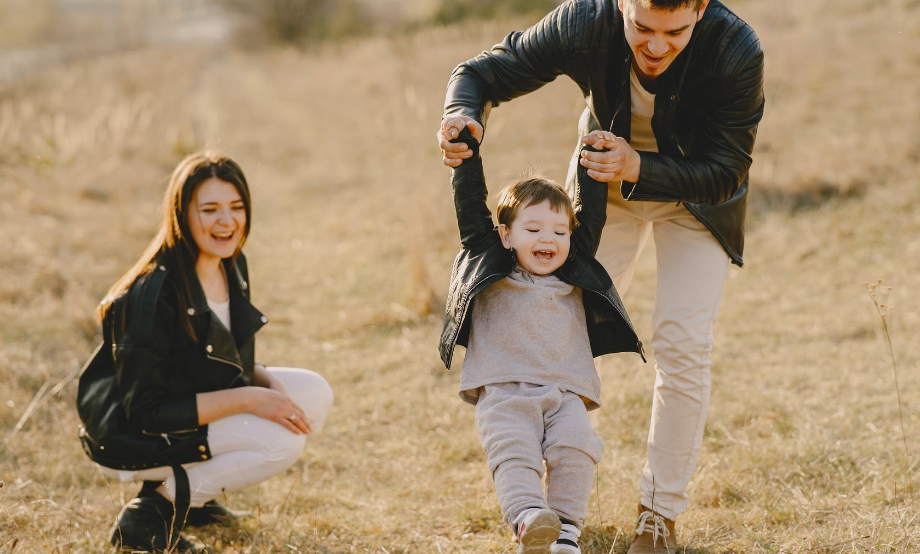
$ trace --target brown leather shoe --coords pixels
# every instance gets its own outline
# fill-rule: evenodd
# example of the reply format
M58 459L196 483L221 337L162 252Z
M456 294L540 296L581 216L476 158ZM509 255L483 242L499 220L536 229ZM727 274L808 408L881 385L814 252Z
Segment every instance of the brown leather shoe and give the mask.
M669 554L676 553L677 549L675 522L640 504L638 517L635 532L636 534L626 554Z

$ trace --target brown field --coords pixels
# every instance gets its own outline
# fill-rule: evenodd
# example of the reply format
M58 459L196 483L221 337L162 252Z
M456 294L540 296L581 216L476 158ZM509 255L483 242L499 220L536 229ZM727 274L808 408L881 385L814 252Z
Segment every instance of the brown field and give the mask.
M242 164L252 185L255 225L247 247L256 305L273 319L260 334L258 358L270 364L308 367L326 375L338 396L324 432L311 438L299 462L288 473L225 499L230 506L255 510L258 517L232 530L201 530L197 536L220 552L423 553L512 553L473 423L473 410L456 397L458 373L445 371L436 354L443 299L458 243L446 171L434 141L447 77L455 64L489 46L522 22L492 22L338 44L309 50L246 51L205 45L151 48L44 67L0 86L0 446L0 554L101 552L118 509L139 487L107 481L80 450L74 404L77 371L98 340L92 307L152 237L166 175L184 154L204 144L222 147ZM711 412L688 511L676 523L687 553L745 552L828 553L920 552L920 43L920 3L914 0L749 0L729 3L760 33L767 56L767 112L755 150L745 269L731 268L716 334ZM586 554L624 552L631 532L649 414L653 369L631 356L610 356L600 362L604 392L599 431L606 444L583 546ZM483 152L492 187L532 167L563 179L582 102L574 84L562 81L494 111ZM626 303L643 339L648 337L654 278L653 252L645 252ZM903 425L886 334L863 282L890 284L888 325L897 369Z

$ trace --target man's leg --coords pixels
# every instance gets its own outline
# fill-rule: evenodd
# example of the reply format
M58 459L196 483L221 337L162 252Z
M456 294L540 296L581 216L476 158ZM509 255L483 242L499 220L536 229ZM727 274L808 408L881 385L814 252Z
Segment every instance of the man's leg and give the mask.
M654 221L654 232L658 269L655 306L652 316L653 332L651 342L656 363L656 377L648 443L648 459L641 478L641 504L671 520L686 509L688 499L686 490L698 460L710 396L710 355L712 350L713 332L726 274L730 261L718 241L684 207L672 207L674 214ZM662 205L659 211L668 209L667 205Z
M608 272L618 293L623 297L631 284L637 260L649 237L652 230L652 224L643 217L645 202L628 203L621 197L618 186L611 186L608 194L607 213L607 220L602 232L602 238L597 252L595 256Z

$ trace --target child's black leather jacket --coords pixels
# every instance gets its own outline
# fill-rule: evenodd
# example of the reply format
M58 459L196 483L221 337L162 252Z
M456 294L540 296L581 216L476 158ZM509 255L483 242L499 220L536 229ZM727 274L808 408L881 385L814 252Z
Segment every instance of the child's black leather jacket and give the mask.
M487 191L478 143L465 128L456 142L465 142L473 151L473 155L452 171L452 185L462 248L454 263L447 301L444 325L440 341L440 356L449 370L456 343L467 347L470 328L469 316L475 296L491 284L509 275L515 266L514 254L503 246L486 203ZM606 270L593 256L597 249L606 217L607 184L592 180L580 165L576 183L575 212L579 224L572 236L570 253L566 261L555 273L561 280L582 289L588 333L593 357L616 352L638 352L644 359L644 352L623 305Z

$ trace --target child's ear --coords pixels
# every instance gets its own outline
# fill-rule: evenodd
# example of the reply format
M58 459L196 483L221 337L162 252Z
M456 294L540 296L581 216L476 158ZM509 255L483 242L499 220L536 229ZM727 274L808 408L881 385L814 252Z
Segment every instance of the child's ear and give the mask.
M499 224L498 229L502 243L505 249L511 250L512 246L509 239L510 237L510 228L504 224Z

